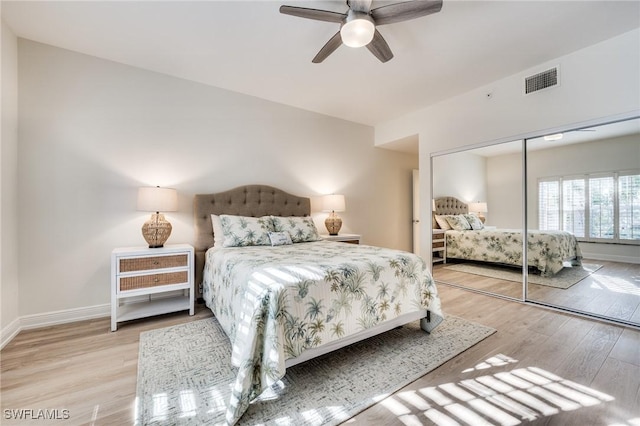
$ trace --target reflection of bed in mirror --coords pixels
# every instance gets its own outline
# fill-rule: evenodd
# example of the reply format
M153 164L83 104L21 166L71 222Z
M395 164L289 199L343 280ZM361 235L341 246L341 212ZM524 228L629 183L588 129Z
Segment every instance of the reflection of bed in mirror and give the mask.
M502 265L522 267L523 261L522 249L523 245L523 235L522 230L514 229L500 229L486 226L476 216L469 213L467 204L454 197L439 197L434 200L435 206L433 226L437 229L444 229L446 241L446 259L468 260ZM528 246L527 263L529 267L537 271L543 276L552 276L564 268L564 262L570 262L573 267L581 264L582 254L576 238L572 233L561 231L547 231L529 230L527 242Z

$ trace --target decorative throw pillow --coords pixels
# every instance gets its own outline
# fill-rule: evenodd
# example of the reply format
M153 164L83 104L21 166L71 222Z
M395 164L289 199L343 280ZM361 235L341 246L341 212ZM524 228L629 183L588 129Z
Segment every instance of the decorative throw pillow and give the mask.
M269 236L271 243L272 246L287 245L288 245L292 244L292 240L290 235L288 231L284 231L282 232L271 232L270 231Z
M471 226L463 215L446 215L446 219L452 229L457 230L455 231L470 230Z
M275 232L280 232L287 231L290 235L293 243L308 242L317 241L321 239L312 218L310 217L298 217L294 216L290 217L284 217L272 216L273 226Z
M212 227L213 231L214 239L214 247L223 247L224 239L224 234L220 220L220 216L213 214L211 214Z
M271 219L268 215L259 218L251 217L227 215L220 215L220 220L224 238L223 247L237 247L248 246L271 245L271 241L268 233L273 231Z
M473 230L480 230L484 228L484 224L482 222L479 217L473 214L465 214L464 216L467 221Z
M435 219L440 228L446 231L452 229L447 220L446 219L447 215L435 215Z

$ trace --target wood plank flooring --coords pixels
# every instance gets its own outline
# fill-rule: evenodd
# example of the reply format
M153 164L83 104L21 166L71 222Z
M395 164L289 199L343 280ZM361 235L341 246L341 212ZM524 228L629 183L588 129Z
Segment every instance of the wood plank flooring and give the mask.
M381 400L345 423L349 425L508 425L524 424L559 425L640 425L640 332L634 329L594 321L519 303L486 296L440 284L439 289L445 314L458 316L496 328L498 332L396 393ZM142 331L205 318L212 314L199 304L194 317L179 313L121 324L117 332L110 332L108 318L50 327L22 332L0 352L0 392L3 424L125 425L133 423L139 335ZM68 419L55 421L15 421L7 418L7 409L68 409Z
M616 319L634 322L640 325L640 264L636 264L584 259L584 263L602 264L602 268L567 289L561 289L530 283L528 285L528 299L537 301L580 311L603 315ZM522 285L513 281L508 281L455 271L447 270L445 264L434 265L434 276L438 281L457 284L471 288L520 299L522 295Z

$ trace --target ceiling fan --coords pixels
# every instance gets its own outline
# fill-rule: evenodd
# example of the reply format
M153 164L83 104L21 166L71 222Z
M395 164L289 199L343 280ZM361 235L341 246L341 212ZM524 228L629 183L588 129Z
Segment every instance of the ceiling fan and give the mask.
M293 6L282 5L279 10L284 14L321 21L340 23L340 29L322 48L313 59L312 63L320 63L343 44L352 47L361 47L366 46L371 53L384 63L393 58L393 54L387 43L376 27L382 25L391 24L417 18L439 12L442 7L442 0L416 0L386 5L371 9L372 0L347 0L348 11L344 13Z

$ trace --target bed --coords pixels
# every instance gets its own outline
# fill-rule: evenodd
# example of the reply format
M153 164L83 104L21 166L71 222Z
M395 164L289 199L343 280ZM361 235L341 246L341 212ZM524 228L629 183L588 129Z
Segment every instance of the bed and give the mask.
M283 377L288 367L410 322L419 321L423 330L429 332L443 320L436 287L424 261L412 253L370 246L333 242L320 239L310 216L310 199L293 195L273 187L262 185L248 185L217 194L196 195L194 203L196 230L196 282L203 285L202 297L228 336L232 345L232 365L239 368L226 415L227 422L232 425L240 418L252 400ZM281 245L283 234L292 240Z
M441 197L434 200L435 207L433 224L435 228L445 228L446 250L446 259L455 259L476 261L522 267L523 259L522 253L523 241L523 234L521 230L484 228L484 224L468 214L468 205L454 197ZM565 262L569 262L573 266L581 265L582 255L577 239L573 234L563 231L550 231L528 230L527 235L527 266L537 271L543 276L552 276L563 269ZM473 229L446 229L447 224L443 224L443 216L453 216L458 217L462 215L468 219L468 223L475 221L476 226L470 225Z

